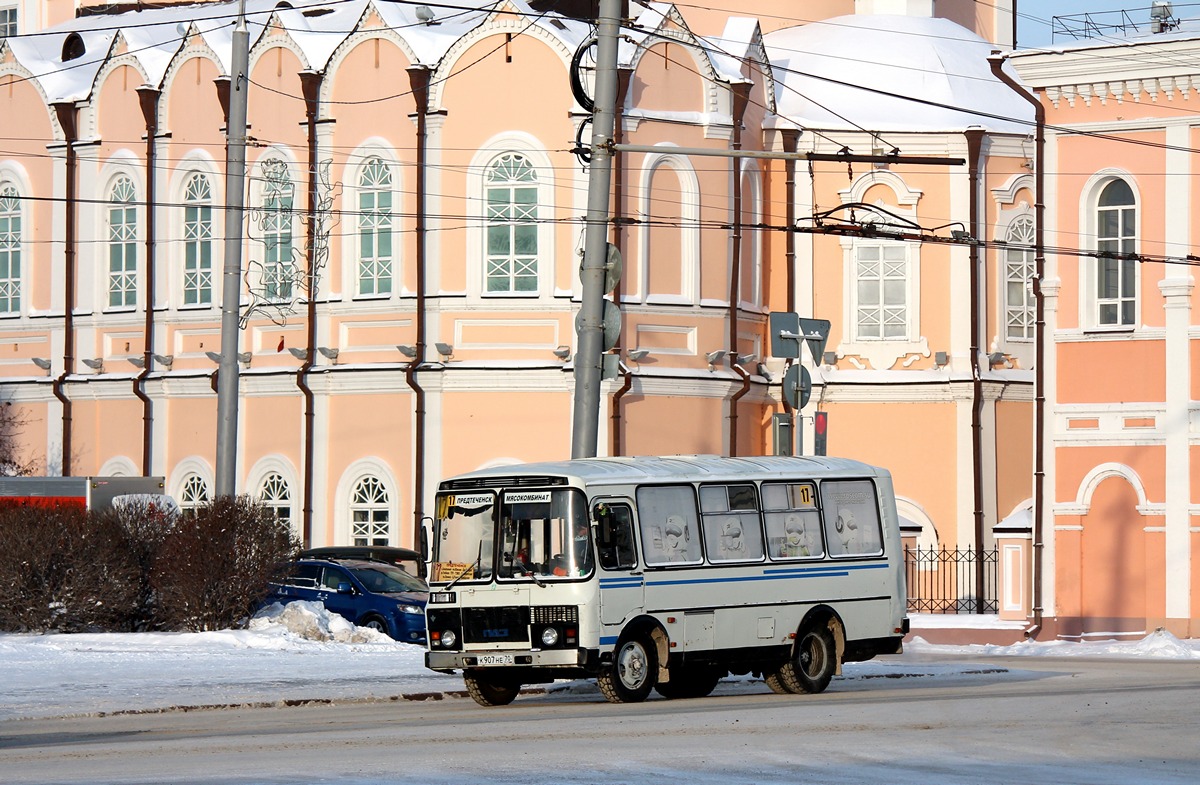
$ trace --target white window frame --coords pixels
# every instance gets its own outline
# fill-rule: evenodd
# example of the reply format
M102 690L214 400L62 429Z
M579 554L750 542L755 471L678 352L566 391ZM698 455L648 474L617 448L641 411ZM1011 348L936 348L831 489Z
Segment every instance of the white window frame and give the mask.
M542 143L531 135L519 132L508 132L492 138L481 147L471 161L467 175L468 212L467 265L467 297L475 302L487 301L496 304L507 299L525 301L531 298L543 298L551 296L555 265L555 227L556 207L555 194L556 182L554 169ZM488 213L487 206L487 172L492 163L506 152L525 156L536 174L537 200L536 220L537 232L537 251L536 256L537 284L535 291L501 292L487 292L485 283L486 272Z
M5 5L0 7L0 14L10 18L0 21L0 39L18 35L20 29L19 22L20 18L19 5Z
M1097 327L1118 329L1131 328L1137 324L1139 277L1139 263L1134 260L1120 257L1137 252L1138 229L1137 225L1138 213L1136 194L1125 180L1112 179L1097 193L1096 216L1096 240L1098 253L1115 253L1119 258L1096 258L1095 307L1094 317ZM1130 188L1131 203L1112 206L1099 205L1099 199L1119 181ZM1100 290L1105 267L1113 267L1116 280L1117 292L1115 296L1105 296ZM1105 234L1105 216L1114 215L1117 227L1115 234ZM1113 309L1113 319L1105 317L1105 309ZM1126 291L1126 276L1132 279L1130 286L1133 291ZM1131 306L1132 313L1126 318L1125 314L1127 305ZM1131 231L1126 231L1127 220L1132 226Z
M0 317L14 317L22 315L24 305L23 298L24 294L23 277L25 266L25 216L24 203L17 183L4 178L0 183L0 259L4 264L4 274L0 281Z
M1002 338L1005 343L1031 343L1035 340L1036 323L1035 302L1032 290L1032 283L1035 272L1035 251L1032 246L1034 242L1035 216L1027 212L1016 216L1008 223L1002 236L1007 246L998 248L997 265L1002 277L1000 289L1002 322ZM1019 314L1023 335L1013 335L1013 314ZM1020 302L1014 302L1014 292L1018 287L1021 293ZM1024 271L1024 277L1013 273ZM1014 254L1020 256L1014 263Z
M194 512L212 500L212 492L210 486L203 476L195 472L185 475L181 482L178 497L178 505L181 511Z
M351 257L354 261L352 299L385 299L396 295L398 288L399 256L397 252L400 246L396 228L397 219L396 206L399 197L397 186L398 171L394 163L381 155L375 154L368 157L358 169L354 182L357 199L354 208L356 217L355 252ZM371 276L364 276L364 269L368 264L368 258L363 253L364 240L370 236L371 249L375 252L370 258L370 264L375 268ZM364 183L376 164L382 167L386 177L386 182ZM390 202L385 211L379 208L378 198L386 193ZM378 251L381 241L386 239L390 247L387 255L380 255ZM371 291L363 292L362 287L364 280L372 280ZM373 203L368 207L364 205L364 200L370 194Z
M915 353L927 356L929 352L926 339L919 334L920 314L920 245L916 243L883 239L842 238L845 286L843 335L848 338L836 348L839 355L855 355L867 359L874 370L889 370L899 358ZM904 334L896 337L880 337L863 335L858 315L859 307L858 251L864 247L877 247L881 249L888 247L899 247L905 250L904 271Z
M215 212L213 194L213 177L206 171L190 170L184 179L182 201L183 206L181 280L180 305L185 308L211 308L215 302L213 290L214 276L213 258L215 249L213 217ZM193 184L202 179L206 190L207 199L200 199L193 191ZM190 210L207 211L207 218L194 221L189 218ZM197 258L194 270L189 267L193 249ZM196 302L188 302L189 294L195 292ZM207 269L201 261L207 249Z
M350 545L394 545L394 516L392 512L391 494L385 480L373 474L366 474L352 484L350 492L349 507ZM357 540L361 524L366 526L364 530L366 542L360 543ZM366 520L358 520L360 515L366 515ZM384 516L381 521L377 517L380 513ZM382 538L378 524L382 524ZM371 493L370 498L362 494Z
M1101 322L1100 309L1103 299L1099 295L1099 274L1102 261L1098 256L1085 255L1079 258L1079 303L1080 325L1084 331L1094 333L1127 333L1136 329L1140 322L1140 295L1142 288L1140 263L1134 261L1130 262L1134 267L1133 293L1130 297L1134 305L1134 315L1131 323L1106 324ZM1123 180L1133 193L1134 229L1131 238L1135 253L1141 236L1142 201L1136 180L1129 172L1117 169L1106 169L1092 176L1081 191L1080 208L1080 225L1083 229L1081 246L1094 248L1098 253L1101 247L1099 202L1102 193L1114 180Z
M273 149L256 163L255 208L259 214L258 245L262 255L259 264L258 294L264 302L276 304L288 303L298 298L301 272L296 260L296 179L293 175L296 168L291 158ZM287 188L280 189L265 171L265 167L279 161L284 167L287 175ZM279 203L272 203L277 197Z
M286 521L294 527L295 522L293 512L292 488L288 480L282 473L275 471L270 471L258 482L257 499L262 506L270 509L275 519Z
M118 174L112 178L107 188L103 207L105 234L104 247L105 251L104 268L105 272L104 311L126 311L136 309L139 295L140 213L137 185L133 177L127 174ZM119 296L119 302L114 302L114 296ZM120 266L114 269L114 262ZM124 193L118 194L119 189Z
M539 224L542 218L538 197L538 173L529 157L519 151L505 151L494 157L486 166L483 173L484 243L482 292L484 296L536 296L541 286ZM502 252L493 249L493 234L502 234L506 239L505 248ZM533 250L523 252L518 248L522 236L532 237ZM506 288L493 288L493 280L507 283ZM508 195L505 199L493 199L497 195ZM505 171L514 173L504 178ZM527 288L521 288L527 283L533 284Z

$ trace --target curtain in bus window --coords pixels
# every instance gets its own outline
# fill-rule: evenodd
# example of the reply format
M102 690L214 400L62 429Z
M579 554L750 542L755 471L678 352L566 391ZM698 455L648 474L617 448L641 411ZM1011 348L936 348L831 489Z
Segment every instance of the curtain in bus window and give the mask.
M774 559L820 558L824 552L815 486L811 483L764 483L762 487L764 518L768 541L768 555Z
M697 510L692 486L659 486L640 488L637 495L643 550L648 565L684 564L700 563L702 559Z
M763 543L757 498L753 484L702 486L700 490L701 515L706 548L711 562L739 561L757 561L763 558Z
M821 492L825 532L830 554L834 556L854 556L877 555L882 552L880 522L874 484L868 480L828 481L821 484Z

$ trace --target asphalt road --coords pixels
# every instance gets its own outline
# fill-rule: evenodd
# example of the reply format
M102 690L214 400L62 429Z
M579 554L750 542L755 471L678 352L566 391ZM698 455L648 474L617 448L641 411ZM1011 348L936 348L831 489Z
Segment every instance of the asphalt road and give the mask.
M1036 658L972 659L973 667L955 677L835 680L828 691L818 696L782 696L744 685L723 685L709 698L680 701L653 699L637 705L611 705L594 692L524 694L509 707L483 709L468 699L380 702L0 722L0 782L12 785L27 783L456 783L913 783L1200 783L1200 664L1187 662Z

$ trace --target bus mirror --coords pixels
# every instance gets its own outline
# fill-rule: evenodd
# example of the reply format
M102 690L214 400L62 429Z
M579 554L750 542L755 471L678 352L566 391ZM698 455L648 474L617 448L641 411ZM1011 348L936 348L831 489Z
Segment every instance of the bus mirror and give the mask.
M428 562L430 557L430 528L432 523L432 519L426 517L422 519L419 531L419 550L422 562Z

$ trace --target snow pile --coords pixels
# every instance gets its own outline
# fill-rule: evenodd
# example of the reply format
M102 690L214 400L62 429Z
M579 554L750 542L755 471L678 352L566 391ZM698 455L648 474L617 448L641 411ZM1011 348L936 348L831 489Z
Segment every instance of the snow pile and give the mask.
M393 643L392 639L383 633L369 628L359 627L337 614L329 612L320 602L294 601L285 605L274 603L258 611L247 626L251 631L321 642L352 643Z
M931 644L919 637L905 644L906 651L1001 656L1030 656L1095 657L1127 658L1131 659L1150 658L1180 660L1200 660L1200 640L1181 640L1169 632L1160 628L1139 641L1098 640L1073 641L1055 640L1042 642L1026 641L1006 646L989 644L955 645Z

